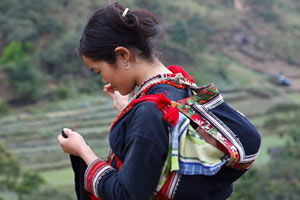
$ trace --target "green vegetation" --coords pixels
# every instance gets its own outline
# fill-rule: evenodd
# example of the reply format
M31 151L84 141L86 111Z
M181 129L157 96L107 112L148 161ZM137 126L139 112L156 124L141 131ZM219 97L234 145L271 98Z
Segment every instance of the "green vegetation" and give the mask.
M3 70L6 75L7 81L13 91L9 96L11 100L18 100L27 102L30 101L35 101L39 99L43 96L43 91L44 79L40 70L39 70L37 61L34 56L29 57L29 52L34 51L33 45L29 42L19 42L13 41L7 45L3 52L3 56L1 57L0 62L3 66L2 65Z
M25 200L40 199L41 196L48 197L43 194L47 193L51 198L60 199L71 199L69 196L56 189L52 188L47 188L47 191L43 186L45 183L44 179L36 173L32 171L23 171L20 164L17 159L14 155L7 151L6 147L0 142L0 175L1 173L0 180L0 192L5 193L10 193L10 195L14 194L21 200ZM56 193L50 193L49 191L54 192Z
M182 65L196 80L200 86L213 82L223 94L226 101L234 108L244 113L259 130L262 135L262 144L260 155L250 171L234 184L235 190L230 199L260 199L296 199L299 195L299 146L299 122L300 98L299 93L300 39L299 2L295 0L259 0L239 1L241 6L236 5L236 0L211 0L207 1L189 0L168 0L164 1L154 0L126 0L121 3L126 7L145 7L152 11L160 20L164 39L159 36L155 41L157 48L162 54L162 60L165 65ZM72 127L89 108L103 95L100 77L92 74L84 65L76 50L83 25L93 11L105 3L92 0L83 1L79 0L2 0L0 6L0 174L0 198L13 200L22 199L26 200L45 199L75 199L73 188L73 176L68 155L65 155L57 143L57 136L63 127ZM104 157L108 148L108 130L117 113L113 109L111 102L106 96L76 128L100 157ZM273 75L280 71L288 73L296 83L289 88L280 88L271 83ZM271 156L270 149L276 148L283 151Z
M9 107L8 103L4 102L0 102L0 116L3 116L9 114Z
M299 104L295 105L287 106L287 108L283 108L283 106L279 106L269 111L278 114L285 114L284 122L282 117L277 115L269 117L271 118L267 121L274 121L273 126L268 128L277 134L279 134L281 130L279 128L288 121L290 122L286 128L284 138L286 141L280 150L274 154L270 161L264 165L266 167L252 169L236 183L237 192L234 193L231 199L243 199L247 200L258 199L265 199L269 200L276 199L298 199L300 194L299 185L299 177L300 151L299 147L300 137L299 133L300 115Z

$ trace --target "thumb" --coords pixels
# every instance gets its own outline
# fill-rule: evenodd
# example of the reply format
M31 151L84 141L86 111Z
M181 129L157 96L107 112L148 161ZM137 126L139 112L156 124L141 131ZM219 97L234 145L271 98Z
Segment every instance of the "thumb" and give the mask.
M72 130L67 128L64 128L62 131L62 135L64 138L68 138L69 136L72 132Z

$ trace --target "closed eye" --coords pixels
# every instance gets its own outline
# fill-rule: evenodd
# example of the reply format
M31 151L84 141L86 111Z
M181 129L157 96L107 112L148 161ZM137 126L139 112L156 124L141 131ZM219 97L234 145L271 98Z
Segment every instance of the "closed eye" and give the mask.
M101 75L101 72L99 70L98 72L94 71L94 68L91 68L90 70L95 73Z

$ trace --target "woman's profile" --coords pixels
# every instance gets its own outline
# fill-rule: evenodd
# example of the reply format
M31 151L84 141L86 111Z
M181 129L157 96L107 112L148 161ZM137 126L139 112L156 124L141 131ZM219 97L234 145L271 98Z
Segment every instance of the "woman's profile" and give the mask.
M69 129L63 129L68 138L58 135L58 141L65 152L82 158L87 166L84 179L85 188L94 198L107 199L130 199L134 200L151 199L189 199L218 200L227 199L233 191L232 183L248 170L257 156L260 144L259 134L250 122L237 112L230 108L223 100L214 86L198 87L193 79L179 66L166 66L155 56L151 39L159 33L159 22L149 11L140 8L130 9L124 7L119 3L112 3L94 13L89 20L85 27L80 40L79 52L87 67L101 76L105 85L104 92L113 100L115 109L120 113L110 128L109 142L112 153L107 162L98 158L80 134ZM194 107L179 107L187 105L193 101L197 101ZM202 100L191 98L196 94Z

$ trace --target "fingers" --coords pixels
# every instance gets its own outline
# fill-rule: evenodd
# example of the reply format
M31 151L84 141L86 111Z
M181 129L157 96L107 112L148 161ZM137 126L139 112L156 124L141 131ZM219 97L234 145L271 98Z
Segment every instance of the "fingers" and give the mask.
M65 128L61 131L64 133L59 134L57 138L60 143L63 142L63 141L68 139L69 137L73 132L71 129ZM66 136L68 137L65 137Z
M110 85L112 84L108 84L104 86L104 90L105 94L109 96L110 98L114 99L115 97L114 92L115 92L112 86Z
M111 88L111 84L107 84L105 85L104 86L105 90L107 88Z
M66 138L65 138L61 135L63 134L59 134L57 137L57 139L59 142L60 144L63 139L68 139Z
M61 134L58 135L57 138L61 147L65 153L71 154L74 155L79 155L80 145L85 142L84 141L81 135L76 132L72 131L71 129L65 128L64 127L63 131L67 138L66 138Z
M68 136L71 134L72 134L73 131L71 129L65 128L64 127L63 131L67 137Z

